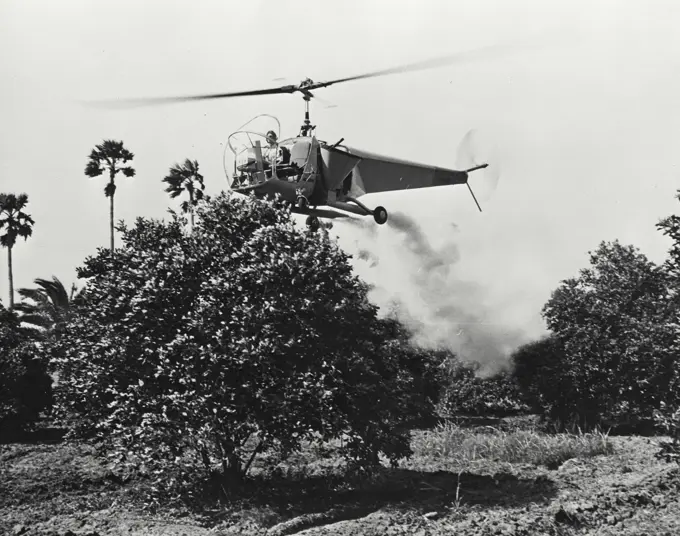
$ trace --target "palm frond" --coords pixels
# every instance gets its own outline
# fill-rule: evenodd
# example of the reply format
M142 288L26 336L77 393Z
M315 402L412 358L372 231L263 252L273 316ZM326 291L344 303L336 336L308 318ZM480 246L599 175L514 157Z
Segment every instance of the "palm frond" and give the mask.
M41 289L27 288L20 288L17 292L22 298L33 301L40 304L47 303L49 299L45 292Z
M176 163L170 168L167 176L161 180L169 185L165 190L173 199L178 197L185 191L189 193L190 201L181 203L181 211L188 212L192 205L196 205L197 201L203 197L194 194L205 189L203 176L198 172L199 166L197 160L193 160L186 158L182 165Z
M13 194L0 194L0 229L6 229L5 233L0 237L0 245L10 248L14 246L18 237L26 239L32 235L32 227L35 223L31 216L23 211L28 203L28 194L22 193L17 195Z
M187 158L184 163L184 168L190 173L188 174L194 175L198 174L198 169L199 165L197 161L195 160L191 160Z
M27 313L19 315L20 322L31 325L36 326L43 328L48 329L55 323L49 316L39 313Z
M15 303L13 311L17 313L28 314L32 314L36 311L40 310L41 308L39 304L28 302L18 302L20 303Z
M85 170L85 175L86 175L92 178L100 176L103 172L103 169L100 164L99 160L90 160L87 164Z
M53 276L51 281L39 278L34 280L35 284L42 288L49 298L50 302L55 306L68 308L69 304L69 296L62 282L55 276Z
M169 175L168 175L161 180L169 185L167 187L165 190L173 198L178 197L183 191L183 178L171 170Z
M23 288L19 290L20 295L27 301L23 301L14 307L20 315L21 322L50 330L64 321L71 309L73 294L76 290L74 284L70 298L63 284L55 275L51 280L39 278L34 281L38 288Z
M16 227L16 233L17 237L23 238L26 239L32 235L33 230L31 226L27 224L21 224Z
M133 177L136 171L130 166L120 167L116 166L119 162L126 163L134 158L134 154L125 148L122 141L110 140L105 140L101 143L96 145L89 155L89 160L86 165L84 174L92 178L100 176L104 171L105 165L113 175L121 171L125 177ZM110 188L104 191L107 197L113 196L115 192L111 192Z

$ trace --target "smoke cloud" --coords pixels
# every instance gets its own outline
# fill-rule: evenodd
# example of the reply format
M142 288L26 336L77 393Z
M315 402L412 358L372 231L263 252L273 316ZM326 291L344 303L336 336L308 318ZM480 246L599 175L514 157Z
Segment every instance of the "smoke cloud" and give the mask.
M355 272L373 287L370 298L385 313L394 312L413 334L415 343L428 348L446 348L453 352L462 360L481 364L480 374L489 374L508 366L511 352L531 338L528 333L493 320L500 317L483 286L472 281L463 280L457 271L461 255L455 239L456 226L451 226L451 235L442 246L435 248L417 221L402 213L392 211L387 224L379 229L372 221L355 219L346 223L362 228L353 243L339 235L340 245L355 257Z

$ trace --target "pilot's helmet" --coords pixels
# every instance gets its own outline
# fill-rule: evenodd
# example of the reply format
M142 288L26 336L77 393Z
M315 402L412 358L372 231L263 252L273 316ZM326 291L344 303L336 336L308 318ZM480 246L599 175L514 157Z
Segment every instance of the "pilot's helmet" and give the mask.
M267 132L266 137L266 141L269 143L276 143L278 138L276 134L273 130L271 130Z

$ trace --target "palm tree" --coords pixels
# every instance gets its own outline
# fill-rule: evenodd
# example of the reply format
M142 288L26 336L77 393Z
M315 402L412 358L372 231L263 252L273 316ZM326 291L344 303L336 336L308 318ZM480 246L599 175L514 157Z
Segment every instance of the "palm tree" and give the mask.
M66 321L73 307L79 303L83 297L82 289L79 293L74 283L69 294L63 284L57 277L53 276L51 281L39 278L34 281L38 288L22 288L17 291L25 300L15 306L15 310L20 313L20 322L30 325L32 329L41 328L47 331L51 331Z
M135 176L135 170L130 166L123 165L134 159L134 154L124 148L122 141L104 140L102 144L97 145L92 151L85 169L85 174L89 177L94 178L100 176L106 167L109 173L109 181L106 185L104 191L106 196L110 198L110 231L111 253L113 256L114 248L114 197L116 189L115 180L115 176L121 171L125 177L131 177Z
M204 196L203 192L205 188L203 177L198 171L199 165L196 160L192 161L187 158L183 165L176 164L171 167L168 175L161 180L169 185L165 190L169 193L171 198L175 198L181 195L185 190L188 194L190 199L181 204L182 211L186 213L189 212L192 230L194 225L194 207Z
M8 249L9 302L9 308L11 311L14 307L14 295L12 261L12 250L18 237L22 237L25 240L32 235L32 227L35 223L33 219L23 211L28 203L28 195L24 193L18 195L10 194L0 194L0 229L5 229L5 233L0 236L0 245Z

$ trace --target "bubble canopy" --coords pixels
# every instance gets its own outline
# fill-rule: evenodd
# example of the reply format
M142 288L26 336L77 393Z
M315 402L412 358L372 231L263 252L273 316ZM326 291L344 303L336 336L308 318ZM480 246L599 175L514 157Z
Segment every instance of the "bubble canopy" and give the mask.
M269 146L265 135L272 130L279 139L281 130L280 121L275 116L267 114L260 114L244 124L229 136L225 148L223 162L225 174L228 182L238 173L238 168L254 161L255 157L255 148L258 141L262 148ZM283 140L279 140L277 145L292 147L295 143L296 138L290 138ZM231 159L227 155L227 148L231 153ZM228 160L232 160L231 166ZM229 168L232 170L230 175Z

